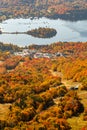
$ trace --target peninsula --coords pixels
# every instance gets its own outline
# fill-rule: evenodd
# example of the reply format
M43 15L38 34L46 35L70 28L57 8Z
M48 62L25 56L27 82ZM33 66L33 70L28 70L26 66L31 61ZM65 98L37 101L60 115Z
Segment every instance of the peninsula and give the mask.
M51 28L41 28L41 27L37 29L33 29L25 32L4 32L0 31L0 34L27 34L35 37L42 38L50 38L56 35L57 33L57 31L55 29Z

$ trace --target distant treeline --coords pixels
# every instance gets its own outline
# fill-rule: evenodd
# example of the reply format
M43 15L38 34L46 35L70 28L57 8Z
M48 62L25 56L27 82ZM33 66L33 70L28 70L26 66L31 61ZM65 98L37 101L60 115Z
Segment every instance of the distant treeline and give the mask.
M48 16L47 17L51 19L58 19L58 18L66 20L74 21L87 19L87 14L86 16L87 12L87 9L83 9L85 10L71 10L64 14L56 14L58 13L51 14Z
M12 54L12 52L21 50L23 48L16 46L18 45L9 44L5 44L1 42L0 43L0 51L10 51Z
M58 18L70 20L78 20L87 19L87 1L85 0L81 1L83 0L54 0L55 1L51 0L20 0L22 1L18 0L14 0L14 2L11 0L0 0L0 21L11 18L12 18L16 17L14 18L25 17L23 18L32 17L43 17L43 16L55 19Z

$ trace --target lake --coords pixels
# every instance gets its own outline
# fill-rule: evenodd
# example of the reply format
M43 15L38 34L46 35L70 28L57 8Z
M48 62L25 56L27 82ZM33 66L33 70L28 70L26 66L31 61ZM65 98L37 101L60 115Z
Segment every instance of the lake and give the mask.
M12 19L6 20L1 23L0 22L0 27L3 33L4 32L25 32L29 30L41 27L44 27L53 28L57 30L57 35L51 38L38 38L25 34L0 34L0 42L9 43L10 43L20 46L27 46L32 44L43 45L49 44L60 41L64 42L68 41L67 42L71 41L76 42L80 41L81 42L86 42L87 40L87 20L77 21L69 21L58 19L55 20L51 19L49 19L44 17L42 18L37 19L39 18L30 19L32 18L25 19L21 18L17 19Z

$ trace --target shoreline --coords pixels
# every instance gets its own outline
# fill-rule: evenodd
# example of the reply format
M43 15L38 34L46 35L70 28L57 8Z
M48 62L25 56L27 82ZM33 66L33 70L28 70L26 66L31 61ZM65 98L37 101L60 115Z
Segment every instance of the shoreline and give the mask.
M40 18L44 17L55 20L58 19L72 21L86 20L87 20L87 9L83 9L85 10L71 10L67 12L64 14L60 14L54 13L56 14L52 14L44 15L46 14L42 15L38 14L39 15L33 15L32 17L32 14L25 16L26 15L20 16L15 16L17 17L13 16L10 18L10 16L6 16L6 18L2 19L0 19L0 23L6 20L10 19L14 18L12 19L21 18L25 18L23 19L31 18L33 20L35 17L39 19Z

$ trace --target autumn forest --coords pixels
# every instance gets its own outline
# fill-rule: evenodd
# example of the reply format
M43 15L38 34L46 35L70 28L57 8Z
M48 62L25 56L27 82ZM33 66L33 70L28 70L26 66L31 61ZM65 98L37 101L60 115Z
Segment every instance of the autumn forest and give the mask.
M15 1L11 0L0 0L0 19L1 21L7 19L12 18L16 17L14 18L25 17L23 18L30 17L41 17L45 16L46 17L55 19L58 18L73 20L76 20L87 19L87 0L13 0Z
M87 130L87 28L86 30L87 22L87 0L0 0L0 36L3 40L0 40L0 130ZM10 19L12 20L15 19L19 20L20 17L23 22L18 21L17 27L14 23L8 21L9 25L5 20ZM24 44L20 43L19 47L18 44L14 42L18 35L21 42L23 38ZM47 23L45 18L43 22L42 18L39 24L38 20L43 17L54 21L48 22ZM4 38L13 39L13 42L3 42ZM44 41L44 43L37 44L41 39ZM46 44L45 41L48 40L52 43ZM52 38L57 39L57 41L52 42ZM29 41L24 35L26 34L28 38L30 37ZM26 18L30 18L28 22L26 22ZM61 40L60 41L59 36L62 36ZM69 40L70 41L66 40L67 35ZM31 40L33 36L35 40ZM55 24L54 20L58 21ZM26 39L28 43L26 46ZM23 32L23 26L25 30ZM20 32L20 28L22 29Z
M78 129L82 130L87 128L87 103L86 99L87 91L87 42L83 43L80 42L76 43L71 42L73 43L65 42L67 43L60 42L49 45L41 46L36 45L32 45L26 48L29 49L31 50L35 50L37 49L38 51L45 52L54 53L59 51L64 54L63 56L59 56L55 58L31 58L28 56L23 57L19 56L15 56L12 52L14 52L17 47L19 51L20 50L26 49L22 48L12 45L0 43L0 47L4 48L0 53L0 108L4 107L3 108L2 112L0 109L0 129L3 130L43 130L56 130L54 129L61 130L68 130L73 129L73 125L70 120L70 118L73 122L73 118L81 118L82 125L78 125ZM63 83L64 80L67 81L79 84L78 88L73 90L73 86L68 84ZM10 47L10 49L6 49Z

